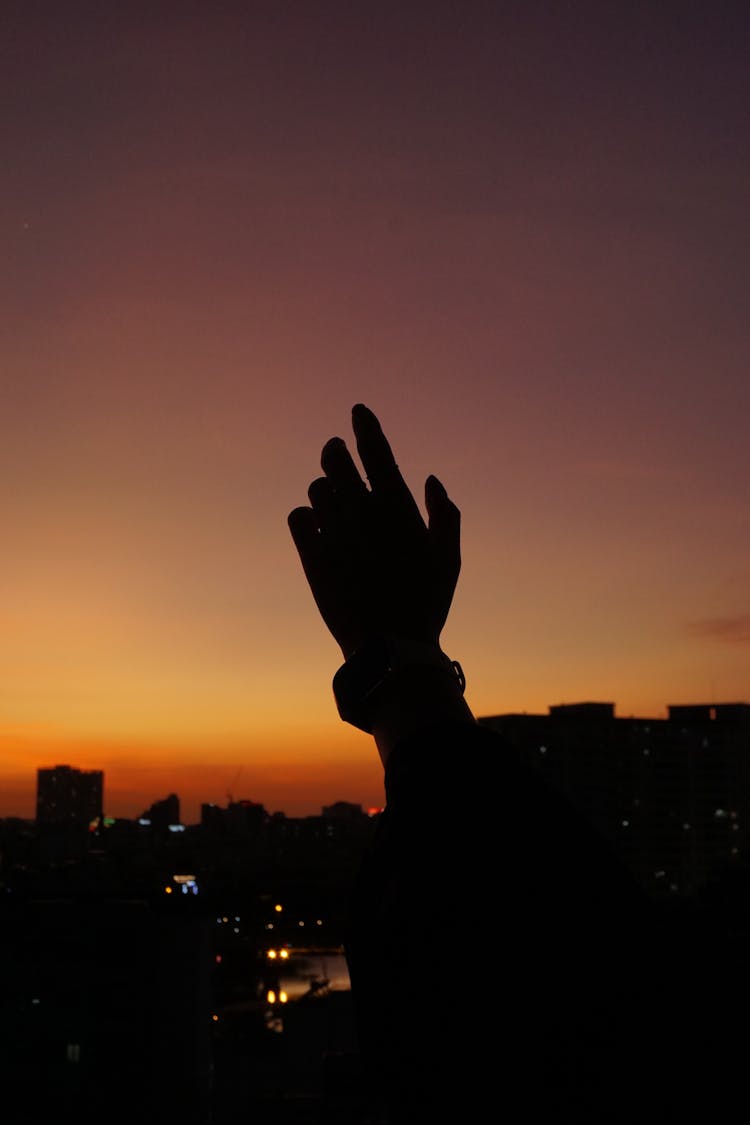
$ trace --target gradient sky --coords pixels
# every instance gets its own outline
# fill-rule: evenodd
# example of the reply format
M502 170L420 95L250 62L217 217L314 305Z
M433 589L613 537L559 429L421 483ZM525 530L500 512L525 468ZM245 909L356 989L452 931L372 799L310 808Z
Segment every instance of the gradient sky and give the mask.
M186 823L198 820L200 802L246 797L297 816L336 800L382 804L382 772L370 738L339 723L329 686L341 654L316 613L286 527L287 512L305 499L327 437L350 437L350 406L362 400L378 414L414 492L435 471L462 510L464 567L443 647L463 664L475 713L546 712L550 704L594 699L615 702L617 715L665 716L668 703L750 701L749 249L750 11L746 3L534 3L37 3L3 3L0 15L0 330L2 525L0 572L0 815L34 815L35 769L60 762L105 770L106 812L131 817L176 790Z

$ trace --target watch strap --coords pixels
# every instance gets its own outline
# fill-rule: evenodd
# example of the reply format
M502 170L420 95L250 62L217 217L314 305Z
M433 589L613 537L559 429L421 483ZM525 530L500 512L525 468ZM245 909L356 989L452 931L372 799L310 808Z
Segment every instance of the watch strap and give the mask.
M373 710L380 692L393 674L405 669L421 667L436 667L449 674L462 693L465 689L465 678L460 664L445 654L438 645L402 638L393 638L385 636L372 639L355 650L336 673L333 679L333 691L339 713L343 720L368 733L373 731Z

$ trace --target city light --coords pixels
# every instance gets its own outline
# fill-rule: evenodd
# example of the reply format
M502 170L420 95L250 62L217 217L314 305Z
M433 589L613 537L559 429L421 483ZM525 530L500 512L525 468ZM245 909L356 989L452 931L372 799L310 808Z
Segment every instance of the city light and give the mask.
M196 876L192 874L174 874L172 877L173 881L180 886L183 894L191 893L196 896L199 892Z
M288 993L282 989L278 993L273 989L268 989L266 996L266 1000L268 1004L273 1005L277 1003L284 1004L288 1002Z
M290 955L289 950L284 948L277 950L274 948L267 949L267 958L273 960L278 958L284 960L288 959Z

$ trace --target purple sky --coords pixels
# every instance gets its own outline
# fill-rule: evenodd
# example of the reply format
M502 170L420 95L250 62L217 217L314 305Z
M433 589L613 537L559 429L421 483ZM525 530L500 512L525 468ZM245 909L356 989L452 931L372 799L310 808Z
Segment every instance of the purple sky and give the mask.
M350 405L362 400L378 413L415 492L434 470L463 510L464 569L443 645L464 665L475 712L544 711L553 703L593 698L615 702L619 714L663 715L668 703L750 700L748 256L750 9L742 3L103 4L5 4L0 19L0 109L3 149L0 195L2 552L0 556L0 812L32 815L35 768L59 761L105 768L112 812L128 816L177 787L190 820L200 800L223 800L230 783L274 810L314 812L334 799L381 802L380 766L368 740L338 723L329 689L340 653L318 619L286 530L286 511L303 501L324 441L335 432L348 439Z

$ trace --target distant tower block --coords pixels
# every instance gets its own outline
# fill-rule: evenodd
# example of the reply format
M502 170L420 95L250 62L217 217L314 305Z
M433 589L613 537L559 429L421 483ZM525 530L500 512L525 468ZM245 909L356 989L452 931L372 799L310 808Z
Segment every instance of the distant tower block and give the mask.
M36 816L37 823L54 823L86 826L102 814L104 774L101 770L84 771L67 765L57 765L53 768L40 768L37 772L37 793Z

